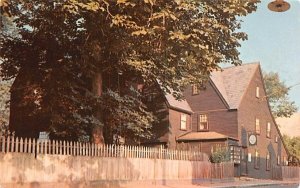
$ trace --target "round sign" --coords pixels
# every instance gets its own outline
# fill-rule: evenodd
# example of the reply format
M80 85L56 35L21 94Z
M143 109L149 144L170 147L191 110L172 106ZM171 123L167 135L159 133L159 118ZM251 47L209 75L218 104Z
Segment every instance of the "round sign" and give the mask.
M255 145L257 140L256 135L252 134L249 136L249 142L251 145Z

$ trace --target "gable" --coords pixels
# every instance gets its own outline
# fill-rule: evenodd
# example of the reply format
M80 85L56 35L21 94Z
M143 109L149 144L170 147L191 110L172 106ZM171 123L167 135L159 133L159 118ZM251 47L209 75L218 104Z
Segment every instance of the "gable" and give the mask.
M200 89L200 93L198 94L193 94L192 91L192 86L187 87L184 91L183 94L186 100L190 106L193 111L193 112L206 111L221 109L228 109L227 105L222 96L218 91L214 85L212 81L209 81L203 84L205 84L205 89Z
M244 64L240 66L236 66L227 68L224 68L223 71L218 71L212 72L210 78L228 105L229 109L237 109L239 106L241 102L243 96L246 91L249 84L256 70L258 69L259 65L258 63L252 63L248 64Z

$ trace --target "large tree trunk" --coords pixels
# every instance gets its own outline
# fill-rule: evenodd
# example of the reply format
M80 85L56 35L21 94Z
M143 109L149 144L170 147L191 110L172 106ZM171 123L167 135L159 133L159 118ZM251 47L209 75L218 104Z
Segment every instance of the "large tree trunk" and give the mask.
M102 75L101 73L97 73L94 78L92 88L94 94L100 96L102 95ZM105 144L103 134L103 127L98 126L93 129L92 136L93 142L96 144ZM95 112L97 117L98 117L100 121L102 119L102 115L101 110L100 108L97 112Z

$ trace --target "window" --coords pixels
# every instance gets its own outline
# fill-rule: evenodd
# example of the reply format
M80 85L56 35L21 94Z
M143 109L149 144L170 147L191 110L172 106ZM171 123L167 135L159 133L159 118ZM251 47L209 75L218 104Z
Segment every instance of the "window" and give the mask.
M182 130L186 130L187 128L187 115L185 114L181 114L181 118L180 129Z
M201 130L208 130L208 122L207 115L205 114L200 114L199 117L199 123L198 127L199 125L198 129Z
M260 87L256 87L256 97L259 98L260 97L259 88Z
M271 136L271 124L269 121L267 124L267 133L266 134L267 138L270 138Z
M278 136L275 136L275 143L278 143Z
M255 126L255 132L258 134L260 134L260 121L257 117L256 119Z
M199 89L198 85L194 84L192 86L192 94L195 95L199 94Z
M283 165L287 166L288 164L288 162L286 156L284 156L283 159Z
M277 157L277 165L280 165L281 159L279 154Z
M266 156L266 170L270 170L271 168L271 162L270 157L270 153L268 152Z
M255 153L255 162L254 160L255 164L255 168L258 169L259 169L260 165L260 155L258 150L256 150Z

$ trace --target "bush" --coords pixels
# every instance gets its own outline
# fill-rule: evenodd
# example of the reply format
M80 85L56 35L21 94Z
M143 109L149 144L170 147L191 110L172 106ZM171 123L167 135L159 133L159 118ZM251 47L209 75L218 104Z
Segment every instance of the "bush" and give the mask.
M214 149L212 146L212 153L211 151L210 161L213 163L218 163L230 161L230 155L229 151L227 147L216 146Z

